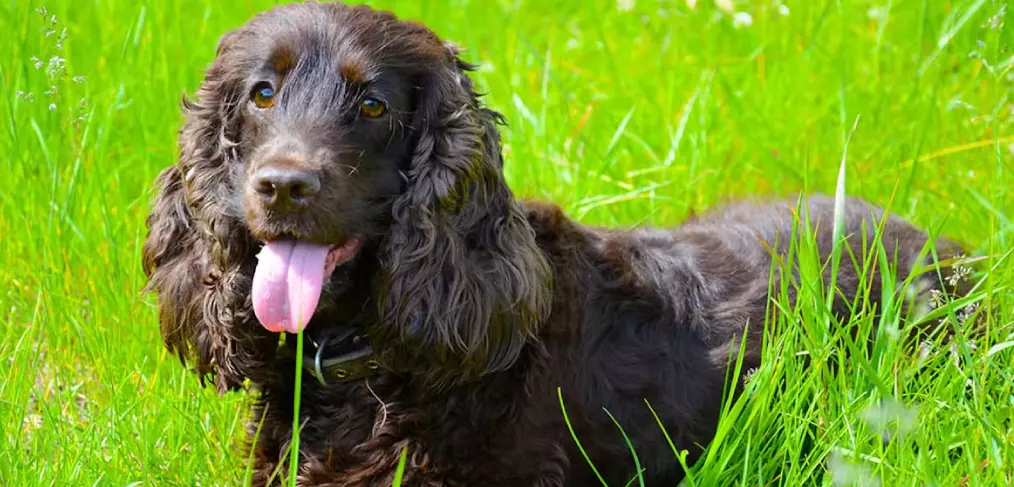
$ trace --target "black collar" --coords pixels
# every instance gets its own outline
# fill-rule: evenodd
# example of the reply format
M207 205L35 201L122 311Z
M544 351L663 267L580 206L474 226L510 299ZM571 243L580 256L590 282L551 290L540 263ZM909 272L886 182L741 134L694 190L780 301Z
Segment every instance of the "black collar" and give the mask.
M327 386L329 382L343 382L352 381L369 377L378 373L381 367L371 346L365 336L358 333L355 329L348 328L337 334L327 334L317 339L312 338L308 340L310 347L304 354L303 367L323 385Z

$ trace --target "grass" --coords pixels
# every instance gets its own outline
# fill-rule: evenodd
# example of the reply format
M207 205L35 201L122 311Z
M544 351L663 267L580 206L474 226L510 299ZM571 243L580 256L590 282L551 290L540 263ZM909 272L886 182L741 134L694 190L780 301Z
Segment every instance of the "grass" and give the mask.
M613 225L669 225L726 199L807 190L833 193L843 159L849 193L869 198L926 227L974 244L992 270L980 287L987 294L989 337L972 348L966 340L931 346L920 356L905 355L868 319L857 320L877 344L870 354L852 348L830 327L813 274L803 273L799 307L777 300L764 366L750 374L744 401L729 403L716 442L693 469L686 485L871 485L1009 485L1014 467L1014 302L1014 264L1006 257L1014 228L1014 114L1014 14L999 0L909 0L741 1L734 16L703 0L693 10L681 1L612 1L392 0L373 3L424 22L467 48L466 59L484 63L475 79L511 123L505 133L508 177L517 195L555 200L583 222ZM180 94L195 90L220 35L273 3L265 0L235 2L8 0L0 8L0 175L0 469L0 485L216 485L240 483L245 470L234 444L246 431L243 393L220 397L202 388L161 347L150 297L142 295L139 247L155 172L174 161ZM891 257L874 255L873 266Z

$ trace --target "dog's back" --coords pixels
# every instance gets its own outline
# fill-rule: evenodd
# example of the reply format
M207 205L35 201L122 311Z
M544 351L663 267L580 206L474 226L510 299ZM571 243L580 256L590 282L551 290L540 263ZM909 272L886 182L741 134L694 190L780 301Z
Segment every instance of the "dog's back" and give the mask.
M564 391L584 391L586 397L574 397L572 406L593 418L602 407L615 416L631 436L647 473L650 486L681 477L653 416L644 414L644 400L651 403L677 448L691 450L687 461L692 463L717 424L728 364L734 359L744 329L747 335L742 372L761 364L763 330L772 308L770 304L786 278L790 301L798 300L797 288L823 285L826 291L833 275L829 261L834 249L834 199L819 194L806 197L802 205L796 198L764 203L740 202L695 216L674 230L644 228L630 231L584 227L591 243L583 253L595 262L593 277L583 279L585 289L568 298L580 303L579 383L569 384ZM933 249L926 247L930 234L868 202L851 197L845 201L842 255L837 269L832 313L843 323L849 323L859 296L867 296L866 309L879 312L884 276L877 253L882 245L904 317L914 303L926 308L938 293L967 294L972 280L944 266L938 275L933 264L960 256L962 247L944 238L935 239ZM608 479L623 483L634 473L622 465L601 467L626 454L622 444L596 440L610 437L611 422L575 423L587 451ZM800 272L800 266L807 258L818 267L816 272ZM913 272L924 272L907 286L903 285ZM799 282L821 276L822 282Z
M837 269L836 290L851 299L861 290L862 281L867 281L871 287L871 300L880 299L881 269L878 253L882 251L892 275L900 288L904 281L913 276L913 285L899 291L914 299L910 304L902 298L902 304L928 305L940 292L951 298L962 297L970 291L973 283L960 263L966 252L962 245L945 237L937 237L929 246L930 234L902 218L862 199L847 197L842 207L843 225L840 263ZM813 194L796 198L760 203L746 201L733 203L692 219L676 231L677 235L689 237L705 234L719 241L729 253L760 268L772 268L772 256L776 256L778 262L792 261L797 267L800 256L809 252L821 264L825 287L830 283L832 269L830 260L834 251L835 200L823 194ZM843 303L838 303L834 311L849 314ZM783 269L776 264L773 268L777 276Z

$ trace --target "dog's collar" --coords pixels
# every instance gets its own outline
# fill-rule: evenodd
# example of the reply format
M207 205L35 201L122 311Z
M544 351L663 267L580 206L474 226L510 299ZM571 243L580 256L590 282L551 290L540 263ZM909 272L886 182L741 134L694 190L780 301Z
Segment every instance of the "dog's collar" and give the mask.
M317 339L309 338L310 350L306 352L303 362L303 367L325 387L330 382L343 382L354 381L376 375L381 370L381 366L371 346L365 336L359 334L353 329L347 329L336 335L325 335ZM334 352L338 355L328 356Z

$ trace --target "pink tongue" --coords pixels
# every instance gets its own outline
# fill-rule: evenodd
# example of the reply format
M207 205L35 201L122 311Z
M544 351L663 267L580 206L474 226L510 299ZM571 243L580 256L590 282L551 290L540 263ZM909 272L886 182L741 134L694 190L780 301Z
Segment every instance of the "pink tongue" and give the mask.
M273 332L286 331L295 335L305 327L316 309L322 288L325 271L325 263L329 250L329 246L300 241L285 240L267 242L258 255L259 260L253 280L252 289L253 308L256 316L264 327Z

